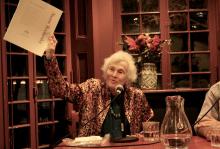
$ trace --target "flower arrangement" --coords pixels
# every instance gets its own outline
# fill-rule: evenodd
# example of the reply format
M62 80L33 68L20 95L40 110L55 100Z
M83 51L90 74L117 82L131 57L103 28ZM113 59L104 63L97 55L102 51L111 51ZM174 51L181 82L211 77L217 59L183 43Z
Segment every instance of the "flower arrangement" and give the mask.
M161 48L165 43L169 45L171 42L171 40L161 40L159 36L160 35L155 35L152 37L148 34L141 34L135 39L134 39L128 36L124 36L123 38L124 46L123 44L124 49L128 51L129 53L138 55L138 57L136 62L139 66L139 64L150 63L156 63L160 62L161 58Z

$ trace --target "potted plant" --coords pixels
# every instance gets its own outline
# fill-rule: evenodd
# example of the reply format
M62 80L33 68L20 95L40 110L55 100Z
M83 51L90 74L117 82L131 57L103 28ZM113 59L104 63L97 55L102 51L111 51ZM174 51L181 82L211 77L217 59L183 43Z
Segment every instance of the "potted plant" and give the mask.
M135 40L131 37L127 36L123 36L123 49L127 51L134 56L136 63L138 72L140 76L139 83L141 88L150 89L156 89L157 85L157 77L156 66L155 64L160 62L161 59L162 49L161 47L168 43L168 46L171 42L171 40L161 40L159 36L160 35L152 35L152 36L148 34L139 34Z

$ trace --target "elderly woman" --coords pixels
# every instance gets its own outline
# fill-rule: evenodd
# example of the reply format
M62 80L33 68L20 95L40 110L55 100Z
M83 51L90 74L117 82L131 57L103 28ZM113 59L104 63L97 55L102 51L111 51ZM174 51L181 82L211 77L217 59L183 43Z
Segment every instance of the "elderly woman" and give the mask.
M46 51L45 67L46 69L49 82L49 88L53 96L70 100L74 103L79 107L79 136L99 135L103 136L110 133L114 137L122 137L126 135L134 134L140 132L142 129L142 122L147 121L153 116L153 112L148 103L143 92L141 90L131 86L131 83L135 81L137 77L135 64L133 59L131 55L123 51L119 51L104 60L104 64L102 67L104 82L99 79L92 78L85 81L79 84L72 84L64 80L58 66L58 64L55 55L54 55L57 42L55 36L51 36L49 39L48 49ZM120 95L116 94L116 89L118 85L122 85L124 89Z

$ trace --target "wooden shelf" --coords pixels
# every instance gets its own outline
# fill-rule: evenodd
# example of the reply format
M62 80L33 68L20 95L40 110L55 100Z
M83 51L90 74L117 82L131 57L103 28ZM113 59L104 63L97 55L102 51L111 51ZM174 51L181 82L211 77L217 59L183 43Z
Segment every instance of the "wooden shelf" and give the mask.
M145 93L174 93L189 92L207 92L208 90L208 88L195 88L197 89L189 88L176 88L178 89L173 89L159 90L153 90L143 89L141 90Z

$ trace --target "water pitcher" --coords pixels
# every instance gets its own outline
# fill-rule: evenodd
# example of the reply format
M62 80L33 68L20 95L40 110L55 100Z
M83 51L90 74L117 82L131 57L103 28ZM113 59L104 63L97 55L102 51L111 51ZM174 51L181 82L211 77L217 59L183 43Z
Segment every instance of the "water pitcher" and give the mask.
M166 111L161 127L160 134L161 140L165 146L165 148L176 149L187 149L188 147L188 143L190 142L192 135L192 129L184 110L184 98L180 96L167 96L166 99Z

